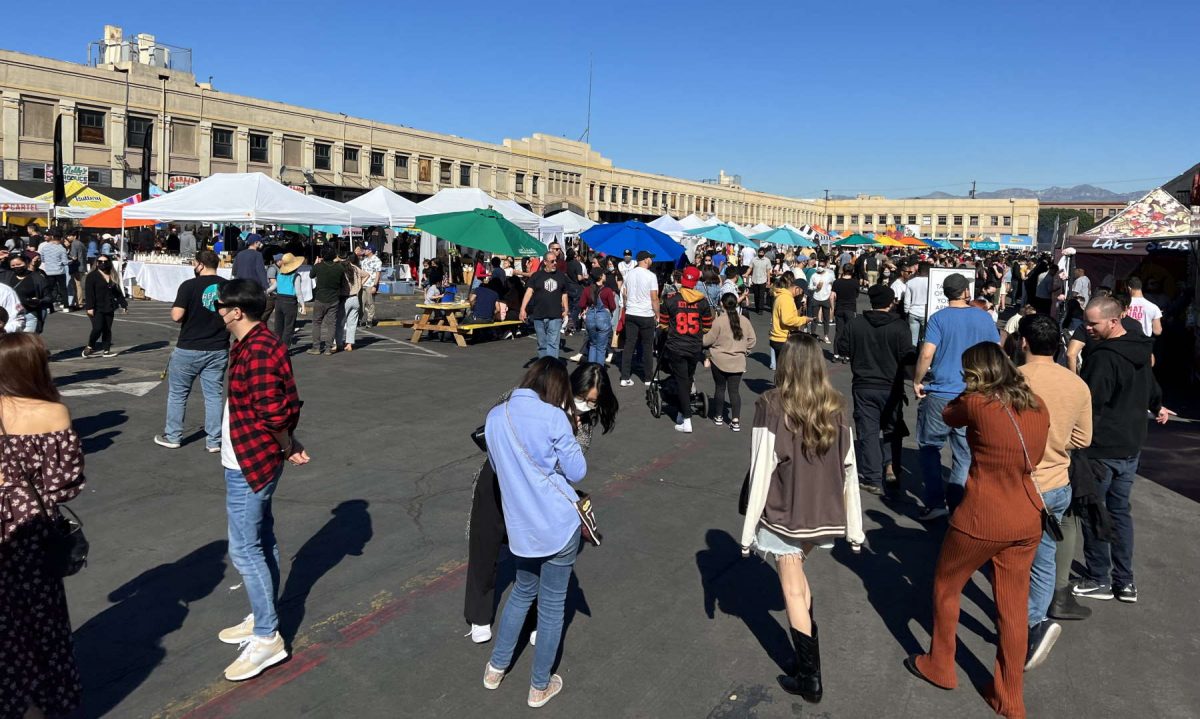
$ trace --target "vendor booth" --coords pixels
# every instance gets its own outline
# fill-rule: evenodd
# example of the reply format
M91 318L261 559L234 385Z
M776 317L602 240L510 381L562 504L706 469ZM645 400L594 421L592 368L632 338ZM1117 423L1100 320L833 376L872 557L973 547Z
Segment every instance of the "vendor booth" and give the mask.
M418 204L398 194L383 186L379 186L360 196L350 200L346 204L355 207L380 215L386 216L388 220L386 226L397 228L409 227L413 226L416 215L421 213L421 209Z
M54 214L56 218L82 219L114 206L117 201L75 180L69 180L64 187L67 200L66 206L55 207ZM53 189L40 195L35 199L47 202L53 202Z

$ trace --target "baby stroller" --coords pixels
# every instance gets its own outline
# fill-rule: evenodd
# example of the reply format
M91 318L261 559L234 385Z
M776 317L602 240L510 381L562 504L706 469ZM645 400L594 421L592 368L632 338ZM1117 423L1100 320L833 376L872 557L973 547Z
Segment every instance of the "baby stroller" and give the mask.
M667 398L670 404L674 406L678 395L673 376L662 377L663 366L667 361L669 355L665 347L667 333L660 333L656 343L656 353L658 360L646 391L646 401L654 418L659 418L663 413L663 397ZM708 417L708 401L705 392L697 391L694 381L690 395L690 403L693 416Z

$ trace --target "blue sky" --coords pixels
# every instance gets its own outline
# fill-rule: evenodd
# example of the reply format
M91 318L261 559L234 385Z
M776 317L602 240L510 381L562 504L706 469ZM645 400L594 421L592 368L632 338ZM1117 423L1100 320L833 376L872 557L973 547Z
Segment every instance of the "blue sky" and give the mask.
M797 196L867 192L908 197L935 190L964 194L974 178L980 190L1092 183L1117 191L1139 190L1170 178L1200 160L1200 92L1196 91L1195 31L1200 27L1200 3L1173 0L1147 4L1101 0L974 2L650 2L328 2L255 3L212 0L202 3L76 4L76 12L53 12L53 30L6 32L0 47L79 62L107 22L124 26L126 33L149 32L165 43L191 48L197 80L212 76L216 88L493 142L540 132L578 138L586 125L588 54L594 61L591 145L619 166L696 179L715 177L719 169L742 175L747 187ZM47 13L31 3L11 3L4 15L10 28L44 27Z

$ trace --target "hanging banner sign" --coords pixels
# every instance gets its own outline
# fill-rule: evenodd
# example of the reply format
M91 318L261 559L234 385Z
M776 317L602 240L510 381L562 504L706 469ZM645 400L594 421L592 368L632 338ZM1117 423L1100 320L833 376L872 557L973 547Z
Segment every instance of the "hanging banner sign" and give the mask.
M63 179L65 183L74 180L86 185L88 182L88 167L79 165L63 165ZM48 183L54 183L54 167L53 163L46 163L44 166L44 181Z
M190 176L176 175L168 176L167 187L167 191L173 191L199 183L199 178Z

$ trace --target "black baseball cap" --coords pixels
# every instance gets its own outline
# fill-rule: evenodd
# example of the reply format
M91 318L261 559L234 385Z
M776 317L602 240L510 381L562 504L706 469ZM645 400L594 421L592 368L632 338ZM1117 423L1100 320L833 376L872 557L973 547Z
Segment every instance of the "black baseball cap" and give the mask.
M632 256L632 251L629 249L625 249L623 255L629 257L627 256Z
M652 259L656 256L648 251L644 250L638 252L636 258L639 262L645 259Z
M943 281L943 291L948 299L958 299L962 297L964 292L968 289L969 285L967 278L959 274L951 274Z
M870 287L867 294L872 308L876 309L887 308L895 301L895 293L890 287L883 285L875 285Z

